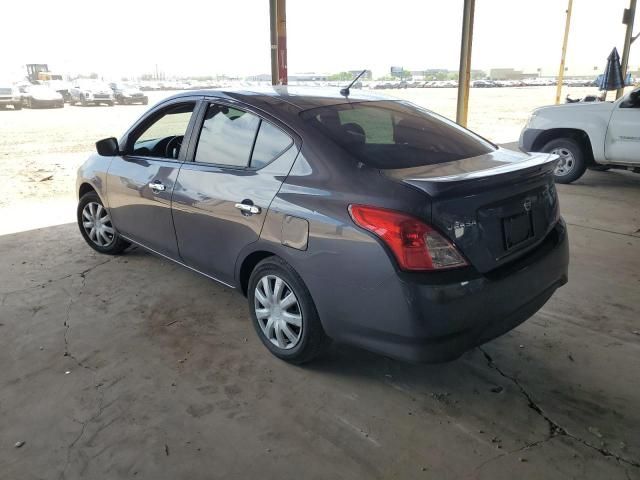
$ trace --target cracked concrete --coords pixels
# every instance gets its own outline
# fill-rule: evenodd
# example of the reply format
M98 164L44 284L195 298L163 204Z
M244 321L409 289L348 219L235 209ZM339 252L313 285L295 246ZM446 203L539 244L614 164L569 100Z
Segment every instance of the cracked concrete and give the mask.
M517 378L506 373L499 367L495 363L490 355L481 347L478 347L486 358L490 367L496 370L499 374L513 382L518 388L527 401L529 407L533 410L545 420L549 427L549 434L548 438L526 445L520 449L510 453L515 453L547 441L556 435L567 436L575 440L607 457L613 457L619 462L638 468L640 468L640 462L635 460L618 455L605 448L599 447L582 438L575 436L546 415L538 404L534 400Z
M636 379L640 366L640 324L640 238L630 234L640 227L640 177L618 172L590 172L576 185L559 187L563 212L570 224L572 262L569 281L536 316L511 333L463 356L459 361L441 365L410 365L335 344L325 359L303 368L287 365L268 355L249 324L245 299L233 291L138 249L116 258L100 256L84 245L74 223L0 236L0 478L114 479L131 477L152 479L267 478L323 478L546 479L640 479L640 387ZM18 440L27 442L20 449L12 447Z

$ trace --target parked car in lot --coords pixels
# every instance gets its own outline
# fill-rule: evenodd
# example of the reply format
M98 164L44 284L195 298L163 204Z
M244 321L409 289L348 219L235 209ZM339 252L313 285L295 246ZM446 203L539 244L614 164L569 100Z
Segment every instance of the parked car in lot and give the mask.
M20 87L20 89L22 96L22 103L24 107L31 108L60 108L64 107L64 100L61 94L54 90L44 85L29 85Z
M112 89L115 101L120 104L125 105L139 103L143 105L148 105L148 96L141 91L137 86L131 84L114 82L109 84L110 88Z
M70 98L69 90L71 86L69 82L62 80L45 80L38 82L42 85L44 85L56 91L61 94L65 102L68 103Z
M22 103L21 94L18 88L14 86L10 83L0 82L0 109L4 109L8 106L12 106L14 110L20 110L22 107Z
M96 80L90 80L80 79L73 82L69 91L70 99L69 103L72 105L79 103L84 106L91 104L97 105L101 104L105 104L109 106L113 106L115 101L112 89L109 85L104 82Z
M587 168L602 170L610 168L621 168L640 172L640 87L613 102L577 102L539 108L533 111L520 136L520 148L525 151L556 153L560 158L554 173L556 181L560 183L570 183L580 178Z
M558 156L509 151L498 147L442 117L404 101L356 92L345 98L337 90L303 90L276 87L263 91L205 91L180 93L161 102L141 118L118 140L110 138L97 142L97 151L78 169L78 225L84 240L98 252L118 255L132 243L236 289L248 297L251 318L262 343L277 357L293 362L306 362L321 353L331 338L400 359L432 362L454 359L467 350L504 333L531 317L567 279L568 239L552 177Z

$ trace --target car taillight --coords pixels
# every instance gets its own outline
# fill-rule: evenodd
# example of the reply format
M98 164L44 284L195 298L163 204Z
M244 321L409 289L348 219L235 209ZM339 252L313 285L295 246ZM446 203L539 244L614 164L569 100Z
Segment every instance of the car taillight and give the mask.
M393 253L401 269L415 271L450 269L465 266L467 263L452 243L431 227L423 222L411 216L392 210L369 206L359 205L349 205L349 212L354 222L359 226L374 233L386 243Z

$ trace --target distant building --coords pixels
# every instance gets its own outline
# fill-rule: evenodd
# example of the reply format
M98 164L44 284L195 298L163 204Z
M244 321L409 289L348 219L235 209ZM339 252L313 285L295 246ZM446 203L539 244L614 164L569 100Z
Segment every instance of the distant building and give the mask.
M271 81L272 79L271 74L257 74L259 75L255 75L246 77L247 82L248 81Z
M489 77L493 80L521 80L526 78L537 77L538 75L537 73L533 74L528 73L524 73L520 70L515 70L511 68L497 68L495 69L491 69Z
M372 80L373 76L371 70L366 70L362 77L361 76L360 80ZM355 77L354 78L362 72L362 70L349 70L349 73L353 75Z
M327 81L329 76L328 74L312 73L298 73L294 74L288 74L288 81L296 81L300 82L309 81Z

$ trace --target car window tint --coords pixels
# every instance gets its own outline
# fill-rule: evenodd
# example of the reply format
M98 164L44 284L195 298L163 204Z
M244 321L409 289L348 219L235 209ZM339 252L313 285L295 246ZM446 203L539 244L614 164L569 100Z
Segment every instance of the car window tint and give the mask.
M357 109L343 110L338 112L340 123L343 125L352 123L361 126L365 135L365 143L382 144L390 144L394 143L394 129L392 112L375 108L370 108L365 107Z
M293 143L291 138L281 130L268 122L262 120L255 143L251 160L251 167L256 168L261 168L283 153Z
M164 112L161 116L145 129L141 131L134 141L133 153L141 155L161 157L165 156L164 146L174 137L184 137L192 114L195 106L195 102L190 102L172 107Z
M195 157L196 162L245 167L247 166L260 121L260 118L252 114L228 106L212 104L208 108L198 142Z
M481 155L496 150L494 145L451 121L434 113L401 101L372 101L348 103L316 108L302 112L301 117L308 124L320 130L329 139L341 146L360 162L375 168L385 169L404 168L448 162Z

